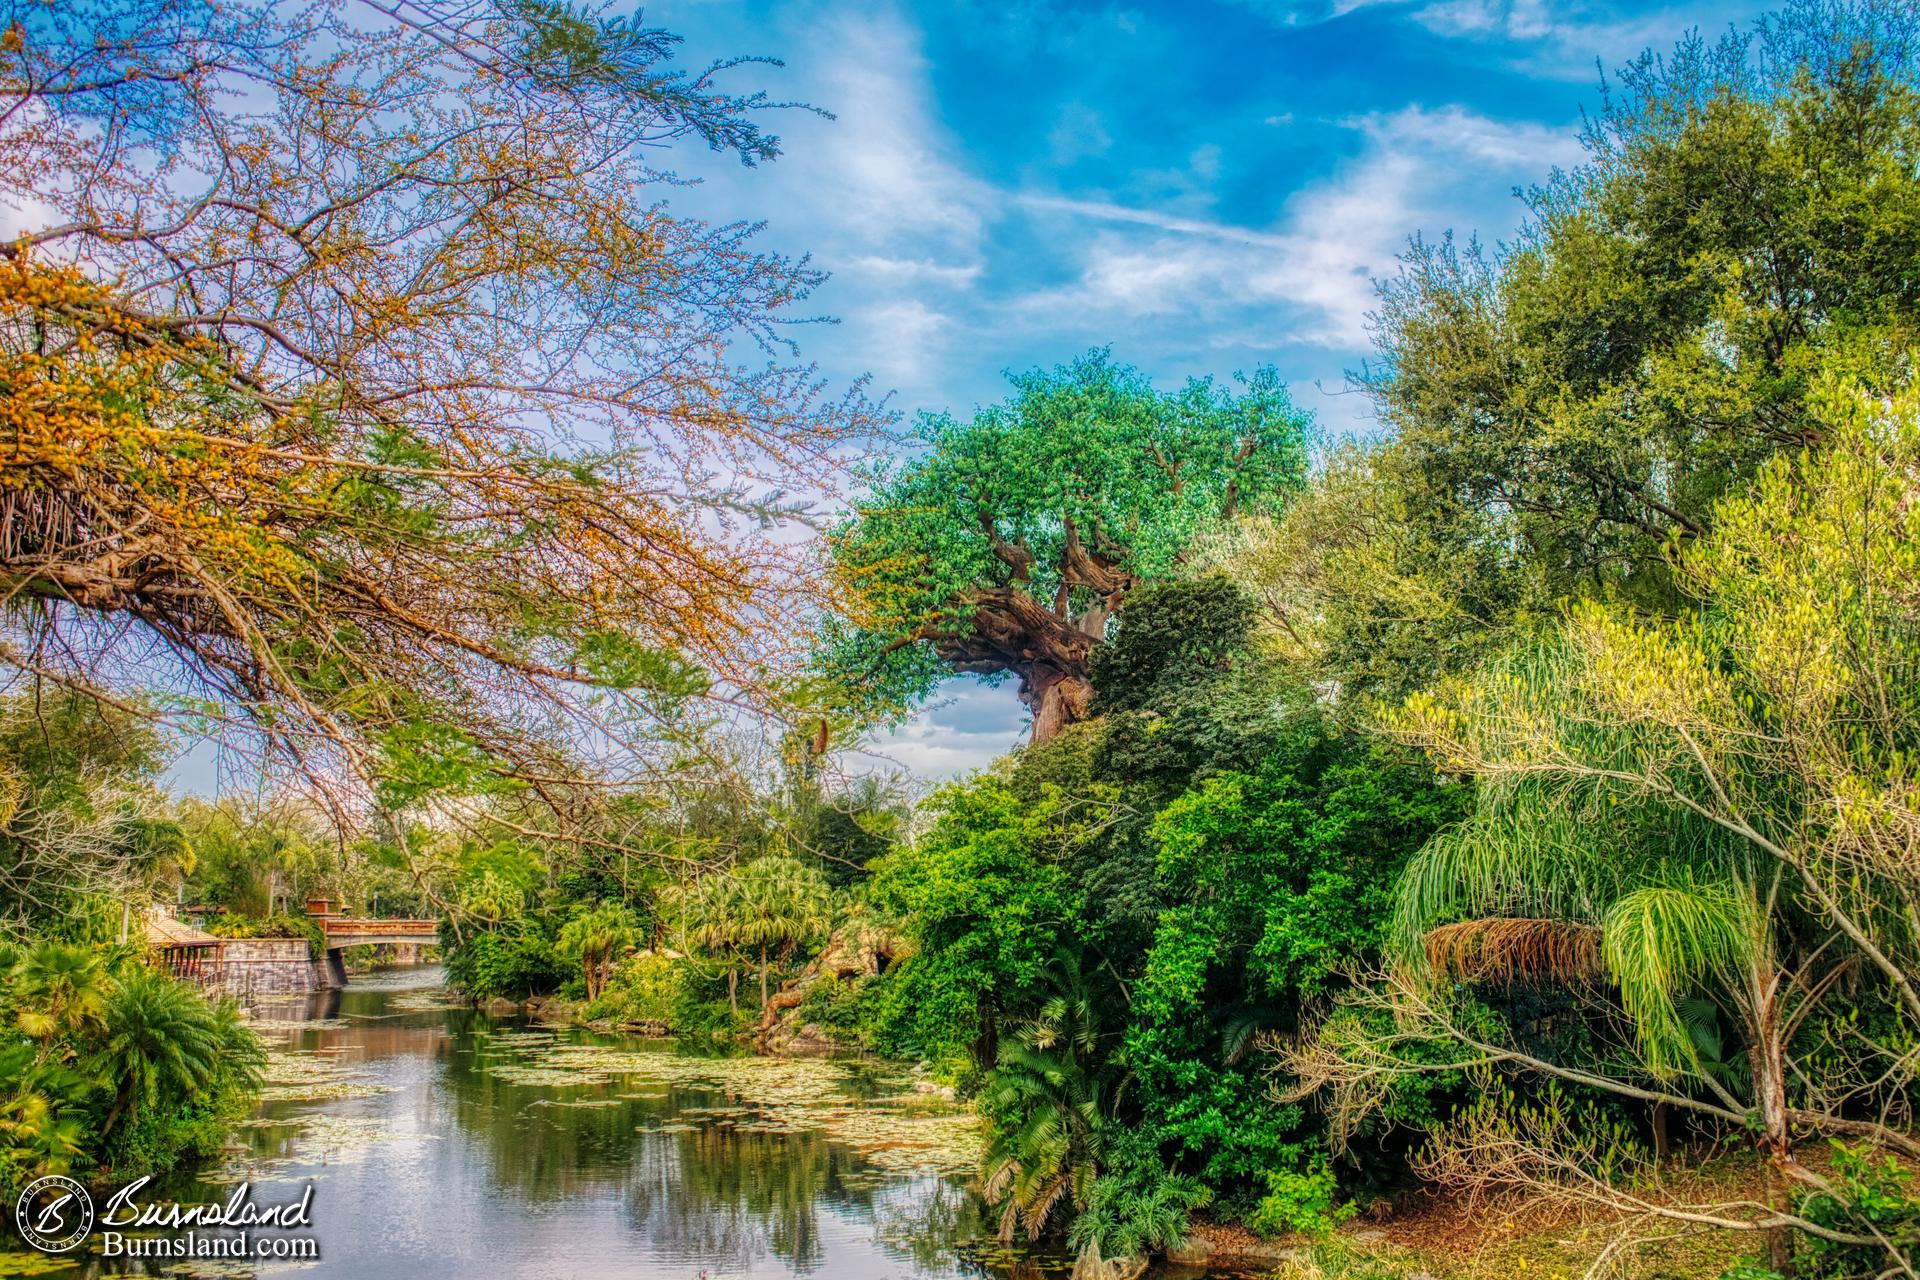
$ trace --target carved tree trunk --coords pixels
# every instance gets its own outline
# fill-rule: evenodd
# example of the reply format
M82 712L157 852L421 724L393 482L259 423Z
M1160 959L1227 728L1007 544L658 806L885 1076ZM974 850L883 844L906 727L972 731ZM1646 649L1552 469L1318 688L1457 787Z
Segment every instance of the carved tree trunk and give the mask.
M940 658L956 671L983 674L1013 673L1020 678L1019 696L1033 715L1031 742L1039 745L1087 715L1093 692L1087 669L1093 649L1105 639L1105 627L1137 580L1124 566L1129 551L1096 528L1089 548L1073 518L1064 519L1064 537L1050 602L1033 594L1036 558L1024 543L1010 542L1001 536L990 513L981 513L980 524L994 554L1008 572L1008 585L976 587L950 603L965 621L958 629L948 623L918 631L912 638L930 641Z
M1049 670L1023 678L1021 696L1033 713L1031 741L1036 745L1046 742L1063 728L1084 718L1093 693L1092 686L1084 674L1066 673Z

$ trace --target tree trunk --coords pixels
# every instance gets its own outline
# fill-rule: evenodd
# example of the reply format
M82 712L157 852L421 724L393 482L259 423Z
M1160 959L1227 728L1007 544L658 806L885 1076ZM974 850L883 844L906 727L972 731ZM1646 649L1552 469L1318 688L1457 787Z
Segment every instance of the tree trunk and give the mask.
M762 943L759 953L759 974L760 1000L762 1011L766 1009L769 997L768 976L768 960L766 947Z
M1093 607L1078 617L1066 616L1064 595L1057 609L1048 607L1020 588L998 588L973 591L965 599L972 609L970 630L933 638L937 654L957 672L1012 673L1020 677L1019 697L1033 714L1032 741L1037 744L1052 738L1060 729L1085 717L1093 694L1086 670L1092 652L1103 640L1106 623L1119 597Z
M134 1084L132 1078L128 1076L116 1094L115 1100L101 1127L100 1134L103 1138L112 1131L123 1110L127 1108L132 1099Z
M737 995L737 987L738 971L736 967L729 966L728 973L728 988L730 1009L736 1022L739 1014Z
M770 1037L778 1015L785 1010L798 1007L805 999L807 983L804 978L797 986L774 992L769 1000L763 1002L760 1023L756 1039L756 1052L765 1053L769 1051Z
M1092 686L1085 676L1049 673L1045 683L1034 686L1028 700L1033 712L1032 743L1038 745L1049 741L1063 728L1084 718L1093 693Z
M1781 1022L1777 998L1781 975L1776 971L1763 971L1755 985L1753 1041L1748 1053L1761 1124L1755 1143L1765 1164L1767 1205L1775 1214L1784 1215L1791 1211L1792 1134L1788 1111L1785 1047L1780 1038ZM1769 1268L1784 1277L1794 1276L1794 1241L1792 1228L1782 1225L1766 1230Z

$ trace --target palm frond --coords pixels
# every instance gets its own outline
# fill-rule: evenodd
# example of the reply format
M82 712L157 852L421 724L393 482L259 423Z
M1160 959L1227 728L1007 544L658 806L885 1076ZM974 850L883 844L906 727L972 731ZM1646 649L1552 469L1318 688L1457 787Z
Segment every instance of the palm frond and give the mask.
M1735 885L1651 885L1623 896L1609 909L1604 923L1602 947L1608 971L1619 988L1622 1005L1634 1025L1640 1055L1654 1075L1667 1078L1680 1071L1702 1071L1698 1050L1676 1003L1691 987L1750 963L1759 940L1755 903Z
M1601 930L1596 926L1564 920L1529 917L1482 917L1429 929L1423 939L1424 956L1431 970L1460 981L1501 983L1522 982L1582 984L1604 980L1608 972L1602 956Z

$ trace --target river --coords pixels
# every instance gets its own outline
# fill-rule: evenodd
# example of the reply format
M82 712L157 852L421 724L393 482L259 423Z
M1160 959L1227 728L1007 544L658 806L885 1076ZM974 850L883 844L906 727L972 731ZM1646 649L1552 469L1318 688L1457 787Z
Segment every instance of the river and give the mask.
M440 989L441 971L431 967L357 975L347 989L292 1006L262 1008L259 1026L277 1047L265 1099L222 1167L160 1184L154 1197L223 1202L243 1179L257 1205L296 1199L310 1182L317 1262L183 1262L89 1256L41 1273L59 1280L157 1274L207 1280L286 1274L345 1280L421 1280L476 1276L559 1280L826 1277L836 1280L929 1280L965 1276L1040 1276L1041 1266L995 1250L983 1207L963 1173L978 1158L973 1118L939 1097L930 1084L889 1063L688 1057L668 1043L542 1027L465 1008ZM33 1259L0 1254L0 1272L28 1273Z

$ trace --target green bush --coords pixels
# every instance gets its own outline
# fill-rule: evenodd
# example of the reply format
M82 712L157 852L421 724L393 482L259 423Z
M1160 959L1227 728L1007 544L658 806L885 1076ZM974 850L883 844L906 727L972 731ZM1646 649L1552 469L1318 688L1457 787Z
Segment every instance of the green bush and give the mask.
M829 974L810 987L797 1011L800 1025L816 1024L838 1039L856 1041L862 1038L862 1029L871 1016L873 987L867 980L858 978L843 982Z
M1192 1212L1211 1203L1213 1193L1198 1179L1176 1173L1164 1166L1147 1135L1116 1130L1105 1145L1112 1170L1093 1181L1085 1206L1070 1226L1069 1241L1077 1250L1095 1249L1102 1258L1136 1257L1176 1248L1185 1242Z
M739 1051L739 1034L749 1021L744 1014L737 1016L727 1000L724 980L704 975L689 967L683 969L669 1020L680 1046L690 1051L707 1054L730 1054Z
M1310 1162L1305 1169L1270 1171L1266 1174L1267 1192L1247 1221L1247 1226L1261 1236L1272 1236L1290 1232L1318 1236L1328 1234L1354 1214L1353 1204L1337 1204L1337 1181L1325 1158L1321 1157Z
M446 967L449 980L476 999L518 998L557 991L572 975L572 968L556 955L550 940L537 926L525 920L502 929L476 932L447 952Z
M216 936L230 938L304 938L308 941L310 958L318 960L323 957L327 948L324 931L318 923L309 917L283 914L262 918L236 914L215 916L207 924L206 931Z
M623 1023L660 1023L672 1029L682 986L682 967L666 956L652 952L635 952L616 964L606 989L585 1011L589 1019L608 1019Z

